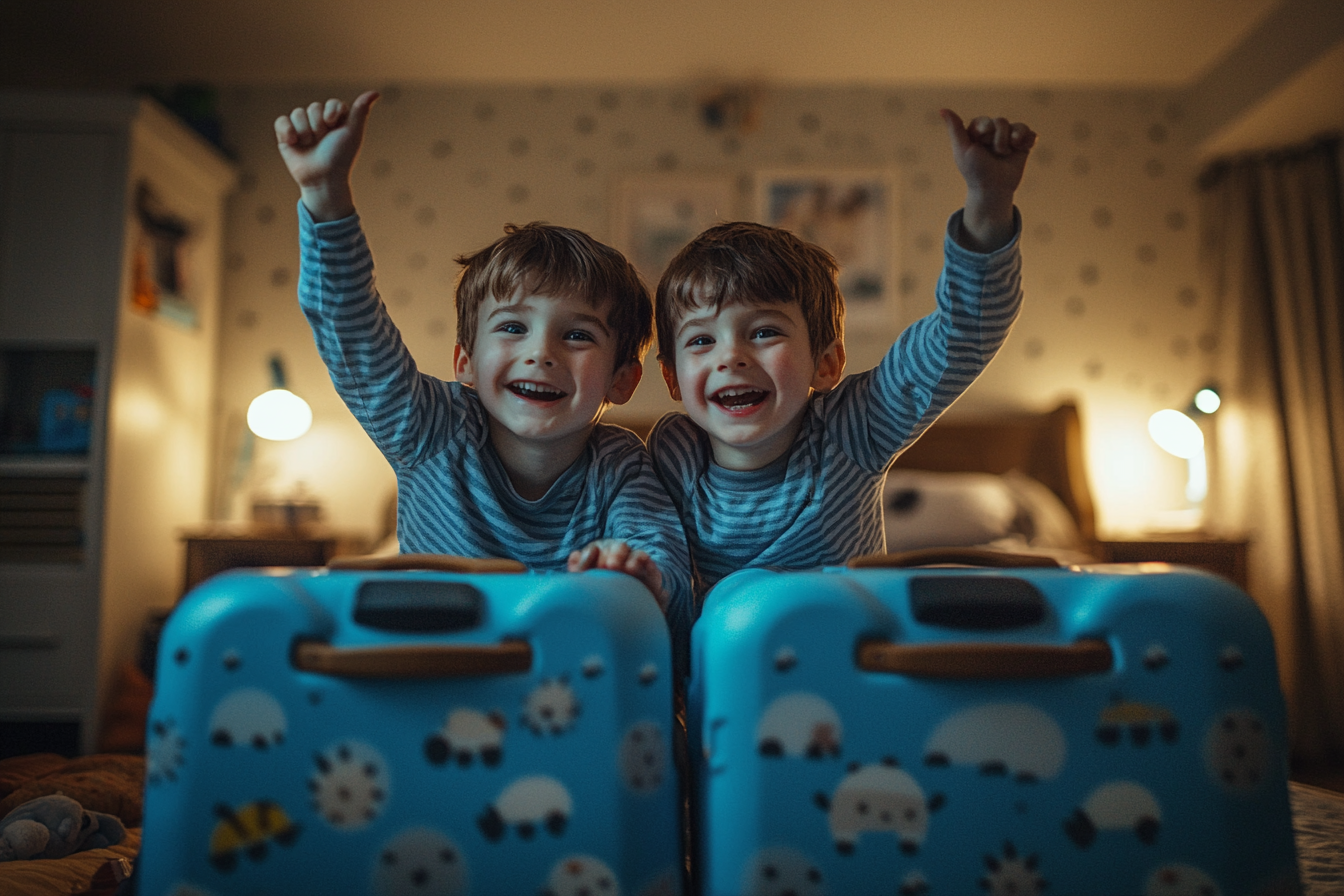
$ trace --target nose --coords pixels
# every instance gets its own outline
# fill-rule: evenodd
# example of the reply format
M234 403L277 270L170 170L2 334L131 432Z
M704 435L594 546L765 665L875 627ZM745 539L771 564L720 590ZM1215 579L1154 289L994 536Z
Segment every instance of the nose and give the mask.
M555 366L554 349L551 339L543 334L536 334L535 338L529 340L525 357L524 363L528 365L537 365L548 368Z
M719 371L726 371L732 369L740 369L749 365L744 349L745 347L741 341L736 339L721 340L717 345L718 349L715 367Z

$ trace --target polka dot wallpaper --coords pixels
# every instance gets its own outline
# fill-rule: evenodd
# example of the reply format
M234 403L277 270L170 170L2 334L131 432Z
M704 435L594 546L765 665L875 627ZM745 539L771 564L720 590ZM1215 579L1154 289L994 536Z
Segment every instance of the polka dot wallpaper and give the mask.
M447 379L452 374L454 255L486 245L510 222L541 220L573 226L613 243L613 200L622 178L642 174L721 178L730 186L722 218L752 217L756 173L768 169L887 169L896 188L895 295L886 324L855 326L847 336L851 371L872 367L904 326L932 309L945 223L966 196L937 109L946 105L966 117L989 113L1027 122L1041 135L1016 200L1023 217L1025 311L1000 355L951 413L969 414L1014 408L1044 409L1071 397L1082 409L1092 482L1104 532L1131 532L1153 525L1183 504L1184 464L1159 452L1145 434L1147 415L1164 406L1183 407L1211 369L1218 348L1198 267L1194 151L1181 131L1186 111L1167 93L999 89L779 87L727 93L691 85L522 87L383 85L354 178L356 201L375 255L380 291L422 369ZM308 397L317 418L312 431L297 442L263 444L238 496L305 489L322 500L331 524L372 534L394 483L391 472L333 392L296 303L296 190L275 150L274 117L313 99L354 98L356 86L326 84L307 87L234 88L221 96L226 131L243 175L228 212L221 356L221 465L232 464L247 402L268 384L267 358L278 351L286 362L291 387ZM608 413L611 421L650 418L673 408L651 357L633 402Z

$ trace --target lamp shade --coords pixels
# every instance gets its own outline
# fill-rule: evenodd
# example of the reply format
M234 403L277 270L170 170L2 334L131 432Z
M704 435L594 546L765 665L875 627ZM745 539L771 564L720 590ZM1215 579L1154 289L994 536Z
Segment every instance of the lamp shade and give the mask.
M295 439L305 434L312 424L312 413L310 407L302 398L284 389L271 389L256 397L249 406L247 413L248 427L254 434L262 438L275 441L285 441Z
M1189 459L1202 454L1204 447L1204 435L1198 424L1187 415L1175 409L1165 409L1156 412L1149 418L1148 427L1150 436L1165 451L1179 458Z

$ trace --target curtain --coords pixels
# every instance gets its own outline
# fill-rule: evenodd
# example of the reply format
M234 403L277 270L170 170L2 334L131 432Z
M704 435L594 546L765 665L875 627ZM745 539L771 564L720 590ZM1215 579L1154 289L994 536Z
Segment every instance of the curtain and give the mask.
M1214 419L1209 517L1225 530L1245 533L1251 540L1250 589L1273 626L1289 713L1294 760L1302 764L1344 763L1344 324L1344 227L1341 223L1341 140L1334 135L1281 151L1216 161L1200 177L1201 248L1219 333L1219 379L1226 402Z

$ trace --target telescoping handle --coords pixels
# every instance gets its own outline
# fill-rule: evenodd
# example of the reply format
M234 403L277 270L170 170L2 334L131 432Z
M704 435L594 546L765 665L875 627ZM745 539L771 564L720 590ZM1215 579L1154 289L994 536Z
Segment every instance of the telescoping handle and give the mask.
M877 553L855 557L848 561L847 567L853 569L876 568L905 568L940 565L954 565L999 568L1057 568L1061 565L1053 558L1044 555L1024 554L968 547L964 548L932 548L893 553Z
M329 569L360 571L397 571L420 570L479 574L484 573L520 573L526 571L526 567L519 561L499 558L469 558L451 555L427 554L397 554L393 555L373 555L343 556L332 558L327 565Z
M506 641L496 645L393 645L377 647L336 647L319 641L300 641L295 644L291 663L299 670L344 678L405 680L496 675L529 672L532 666L534 652L526 641Z
M856 664L865 671L897 674L915 677L956 680L1011 680L1071 677L1109 671L1113 665L1113 656L1110 646L1101 639L1085 639L1066 646L1005 644L1001 643L901 644L874 640L861 642L857 648Z
M532 668L533 650L525 640L507 640L497 644L402 643L383 646L338 647L324 641L296 641L291 659L295 669L344 678L404 680L496 675L526 672ZM462 581L430 582L385 578L366 579L357 591L354 621L364 627L394 632L444 632L468 630L480 624L482 596L476 587ZM480 559L438 554L402 554L381 556L356 556L332 558L329 569L353 571L427 571L478 574L527 572L523 563L507 559Z

